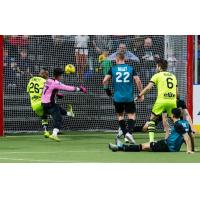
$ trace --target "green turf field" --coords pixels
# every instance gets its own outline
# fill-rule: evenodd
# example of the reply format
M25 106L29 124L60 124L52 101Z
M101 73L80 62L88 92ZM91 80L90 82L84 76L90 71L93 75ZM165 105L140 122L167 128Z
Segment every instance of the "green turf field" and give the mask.
M195 163L200 162L200 152L196 152L195 154L191 155L187 155L184 150L186 149L184 144L181 152L175 153L164 153L142 152L135 152L137 153L129 152L118 152L112 153L108 148L108 143L113 142L114 134L101 133L95 132L96 133L74 132L68 132L64 135L59 137L63 140L60 142L56 142L49 139L45 139L42 135L11 136L1 137L0 139L0 162L3 163L55 163L61 163L65 162L70 163L79 163L81 162L94 163L152 163L156 162L163 163L175 163L179 162L188 163ZM146 142L148 138L148 134L139 134L135 136L137 143ZM200 144L200 136L196 136L196 141L197 151ZM164 137L162 134L157 134L157 140Z

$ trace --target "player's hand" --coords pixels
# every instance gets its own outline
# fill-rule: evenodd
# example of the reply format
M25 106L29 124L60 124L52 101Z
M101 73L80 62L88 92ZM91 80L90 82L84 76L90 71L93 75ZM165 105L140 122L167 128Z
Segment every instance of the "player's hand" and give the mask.
M110 89L108 87L105 91L107 95L107 96L111 97L112 95L112 93Z
M81 92L86 94L87 93L87 89L81 85L80 88L80 90Z
M59 93L56 95L58 99L63 99L64 97L64 95Z
M141 96L138 95L134 100L134 102L140 102L144 101L144 96L145 95Z

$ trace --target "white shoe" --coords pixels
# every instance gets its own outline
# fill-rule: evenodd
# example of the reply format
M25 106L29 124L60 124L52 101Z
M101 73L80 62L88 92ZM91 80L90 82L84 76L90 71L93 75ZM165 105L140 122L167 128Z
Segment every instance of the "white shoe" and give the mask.
M120 137L124 134L123 133L121 129L120 127L118 130L117 138L122 138Z
M124 141L125 143L129 143L129 141L125 136Z
M135 144L136 144L136 143L133 137L130 133L126 133L125 137L130 143Z

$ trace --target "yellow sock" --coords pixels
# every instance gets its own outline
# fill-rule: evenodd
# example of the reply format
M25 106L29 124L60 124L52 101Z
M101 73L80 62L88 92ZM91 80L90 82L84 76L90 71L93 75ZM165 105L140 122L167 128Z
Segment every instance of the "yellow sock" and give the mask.
M149 142L154 142L154 132L149 132Z
M149 121L148 126L149 140L151 142L155 141L154 140L155 126L155 122L153 121Z

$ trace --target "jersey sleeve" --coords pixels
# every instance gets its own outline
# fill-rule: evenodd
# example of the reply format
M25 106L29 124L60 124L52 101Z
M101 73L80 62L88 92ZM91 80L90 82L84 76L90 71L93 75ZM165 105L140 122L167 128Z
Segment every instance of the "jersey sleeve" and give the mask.
M72 86L65 85L59 82L59 84L58 82L55 86L55 89L69 91L75 91L76 89L76 87Z
M176 132L180 134L181 135L185 135L183 134L188 133L188 129L187 131L180 123L176 123L174 126Z
M151 82L155 84L156 86L158 82L158 74L154 74L156 75L153 75L150 81Z
M134 68L132 74L133 72L133 76L138 76L137 72L135 70Z

